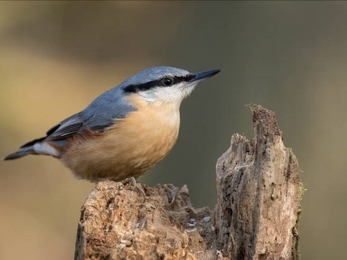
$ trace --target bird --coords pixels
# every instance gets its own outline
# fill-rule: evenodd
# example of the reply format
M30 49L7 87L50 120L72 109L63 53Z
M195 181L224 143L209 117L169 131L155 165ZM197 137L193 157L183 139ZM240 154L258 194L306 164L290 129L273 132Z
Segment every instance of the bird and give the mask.
M45 136L26 143L15 152L4 157L3 160L11 160L20 158L27 155L47 155L57 158L79 178L95 182L106 180L120 181L130 178L137 178L153 167L165 157L173 147L178 138L180 123L180 107L182 100L192 92L197 84L219 73L219 69L210 70L196 73L192 73L186 70L167 66L158 66L149 68L138 72L121 83L98 96L83 110L65 119L48 130Z

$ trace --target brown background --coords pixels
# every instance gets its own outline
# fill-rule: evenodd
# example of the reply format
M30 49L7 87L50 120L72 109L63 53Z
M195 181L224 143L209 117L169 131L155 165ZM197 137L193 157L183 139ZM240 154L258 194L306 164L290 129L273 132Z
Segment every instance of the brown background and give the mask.
M303 212L300 224L302 259L346 259L347 207L346 139L347 69L347 2L225 2L0 2L0 144L0 155L6 155L23 143L44 134L47 129L64 118L82 109L96 96L143 68L160 65L178 66L193 71L221 68L222 72L214 78L200 85L188 100L183 103L181 131L177 145L168 157L139 181L152 185L159 183L174 183L177 187L187 183L195 206L208 205L213 208L215 198L214 175L216 159L228 148L231 134L237 132L252 136L250 112L244 104L257 103L276 111L280 126L283 131L286 145L293 148L301 164L303 180L307 189L303 202ZM58 161L48 157L31 156L15 162L0 162L0 259L72 259L80 207L93 185L85 181L78 181Z

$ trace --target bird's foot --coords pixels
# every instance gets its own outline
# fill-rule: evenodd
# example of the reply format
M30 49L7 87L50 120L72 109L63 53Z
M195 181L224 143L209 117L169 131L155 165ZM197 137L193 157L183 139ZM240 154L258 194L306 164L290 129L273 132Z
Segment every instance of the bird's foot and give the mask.
M164 187L166 190L166 191L170 192L170 196L171 196L169 203L169 206L173 205L173 204L176 200L178 192L178 188L175 186L171 184L167 184L169 185L165 185Z
M132 184L134 187L137 186L137 182L135 178L133 177L128 177L130 178L123 179L121 182L123 185Z
M146 198L146 194L144 190L143 189L140 184L139 185L134 177L130 177L128 178L127 178L121 181L123 185L125 185L129 184L135 187L141 194L144 198Z

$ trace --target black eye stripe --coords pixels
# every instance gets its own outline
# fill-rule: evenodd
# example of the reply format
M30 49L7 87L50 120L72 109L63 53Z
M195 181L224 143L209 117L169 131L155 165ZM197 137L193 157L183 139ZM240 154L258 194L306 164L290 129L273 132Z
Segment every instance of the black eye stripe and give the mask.
M135 93L139 91L145 91L155 87L161 86L164 87L171 87L169 86L164 84L164 79L169 78L173 80L173 83L170 85L172 86L181 82L186 82L191 80L196 76L193 74L189 74L185 76L176 76L174 77L166 76L158 80L148 82L141 84L134 85L130 85L124 88L124 92L127 93Z
M124 88L124 92L127 93L137 93L138 91L142 91L149 90L149 89L154 87L153 84L153 80L152 82L148 82L143 84L133 85L129 85Z
M195 77L193 74L189 74L185 76L182 76L178 77L178 76L172 78L174 82L173 83L172 85L182 82L186 82L189 81Z

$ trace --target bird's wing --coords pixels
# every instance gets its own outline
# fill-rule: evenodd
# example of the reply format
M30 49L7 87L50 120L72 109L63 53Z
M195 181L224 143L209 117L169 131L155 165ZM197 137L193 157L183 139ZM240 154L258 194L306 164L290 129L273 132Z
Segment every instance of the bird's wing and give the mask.
M102 132L106 128L114 123L116 119L124 118L130 112L136 110L128 101L124 99L120 88L114 88L104 93L98 97L83 111L69 117L50 129L47 133L46 140L58 140L65 139L74 134L78 134L90 131Z
M108 118L101 116L96 115L88 118L84 116L83 111L73 115L67 118L58 124L54 126L48 130L45 137L39 138L31 141L21 146L21 148L28 147L33 145L38 142L45 141L54 141L63 140L75 134L82 134L87 131L94 131L101 132L107 127L114 123L114 118Z
M22 146L23 148L44 140L50 141L59 140L63 140L75 134L82 134L88 131L102 132L106 128L114 123L116 119L124 118L130 112L136 110L128 101L124 99L122 89L120 88L114 88L98 96L93 102L82 111L67 118L47 131L46 136L29 142Z
M64 120L47 131L46 136L47 134L46 140L60 140L65 139L75 134L82 134L87 131L92 131L101 132L107 127L113 124L118 117L110 117L96 113L88 117L87 117L81 112L70 117Z
M46 140L58 140L65 139L70 136L78 132L84 131L83 130L83 128L87 128L84 126L86 126L83 119L80 113L74 115L69 117L53 127L47 131L46 136Z

